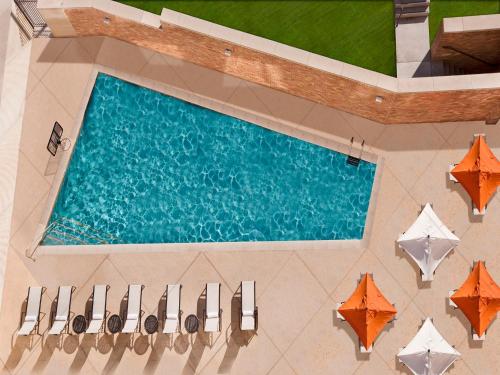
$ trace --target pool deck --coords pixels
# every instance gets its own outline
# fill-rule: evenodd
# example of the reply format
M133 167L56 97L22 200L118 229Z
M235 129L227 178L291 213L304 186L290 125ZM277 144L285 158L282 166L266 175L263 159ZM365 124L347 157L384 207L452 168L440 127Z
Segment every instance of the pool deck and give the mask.
M467 151L474 133L485 133L490 147L500 156L500 128L479 123L452 123L386 126L122 42L101 38L65 39L37 39L32 42L24 112L0 323L0 359L4 374L78 373L85 374L137 374L141 373L204 374L226 373L241 374L410 374L395 360L398 349L408 343L425 317L432 316L437 329L463 356L449 369L449 374L494 374L500 365L500 322L493 322L481 347L470 339L470 325L462 314L447 307L447 291L459 287L467 275L474 260L484 260L491 275L500 283L500 230L500 194L496 194L489 203L486 216L481 220L472 216L470 199L460 185L450 185L447 178L448 164L460 161ZM54 120L63 124L66 136L77 128L90 83L99 67L117 72L120 76L141 77L160 88L166 85L218 102L222 107L226 103L278 123L295 124L296 137L310 137L314 143L329 142L346 147L353 135L358 143L365 138L366 151L384 160L379 165L380 180L370 233L362 246L345 246L330 248L320 241L275 251L270 244L265 250L237 251L222 249L164 252L61 255L39 254L33 262L26 254L46 210L61 158L51 161L45 147ZM30 340L16 336L22 306L29 285L42 285L48 287L41 309L48 314L59 285L77 286L71 310L80 315L95 283L109 283L108 310L116 314L129 282L145 284L143 307L146 316L155 313L166 283L182 282L182 307L184 317L196 311L205 282L222 282L223 329L210 346L205 335L177 335L171 344L163 335L148 336L135 335L132 345L127 335L109 336L65 336L61 342L53 337L34 338L30 349ZM369 357L359 353L356 336L349 327L335 319L335 304L346 299L354 289L361 272L373 272L376 284L398 310L398 321L386 328L375 342L374 351ZM431 287L420 282L418 270L413 262L396 247L395 240L416 219L422 204L432 202L436 213L461 240L460 246L440 264ZM237 311L231 301L242 279L255 279L257 283L257 304L259 308L259 332L250 340L232 329L237 319ZM42 319L41 331L46 331L48 320Z

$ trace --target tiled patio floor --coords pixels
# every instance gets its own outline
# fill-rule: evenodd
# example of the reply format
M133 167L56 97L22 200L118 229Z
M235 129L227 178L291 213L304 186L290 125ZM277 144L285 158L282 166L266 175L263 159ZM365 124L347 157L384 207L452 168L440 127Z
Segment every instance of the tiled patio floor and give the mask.
M447 291L458 287L465 278L473 260L482 259L495 279L500 283L500 194L493 197L483 221L471 217L470 200L459 186L448 185L446 172L449 163L459 161L466 152L474 133L486 133L492 150L500 156L500 127L471 123L385 126L168 57L109 39L90 38L86 39L39 39L33 41L8 258L0 323L0 358L4 374L58 373L104 374L195 374L396 374L409 372L397 364L395 354L415 335L422 318L432 316L438 329L463 355L451 369L450 374L495 374L500 366L500 323L493 323L481 348L470 341L470 327L462 314L448 309L446 302ZM54 121L58 120L69 134L77 119L94 63L144 77L329 133L338 141L347 144L352 136L367 140L367 148L384 158L372 232L367 248L322 249L320 244L294 251L196 251L141 254L79 255L42 255L33 261L25 256L45 206L54 174L54 165L45 149L47 137ZM91 337L65 336L61 342L53 338L35 338L30 349L29 340L15 336L28 285L45 285L48 289L42 308L47 313L60 285L73 285L77 287L72 310L81 314L95 282L111 284L107 308L115 314L129 282L145 284L143 307L146 314L155 313L166 283L179 282L183 283L182 306L185 316L198 310L198 300L205 283L220 280L222 287L223 328L210 347L206 336L177 335L171 343L162 335L151 337L136 335L131 345L127 335ZM398 310L398 320L380 335L370 356L361 355L357 349L357 340L350 328L334 319L335 303L351 295L361 272L373 272L376 283ZM438 215L463 241L438 269L432 287L420 284L418 270L394 244L398 234L406 230L417 216L421 204L431 201ZM231 329L237 321L232 297L242 279L256 279L260 322L258 335L249 340ZM47 316L42 322L42 331L47 328Z

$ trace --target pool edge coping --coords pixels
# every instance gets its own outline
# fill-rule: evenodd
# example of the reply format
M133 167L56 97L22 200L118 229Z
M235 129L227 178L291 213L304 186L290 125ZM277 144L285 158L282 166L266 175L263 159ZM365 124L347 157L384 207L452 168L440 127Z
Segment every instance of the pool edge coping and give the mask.
M132 73L121 71L95 63L85 90L70 138L72 142L69 152L64 152L59 162L49 193L46 206L42 213L37 229L30 247L27 251L32 258L38 255L73 254L109 254L119 252L139 253L165 251L184 251L190 248L197 251L232 250L240 250L244 248L248 250L262 251L271 250L299 250L295 247L330 248L361 248L367 246L372 231L375 208L380 185L383 157L370 150L364 150L362 160L373 163L376 167L365 222L365 226L362 239L352 240L265 241L231 242L221 242L138 244L68 245L59 245L49 246L40 244L50 218L75 147L98 74L103 73L145 88L233 117L246 121L258 126L348 155L350 150L348 143L339 141L345 139L289 121L261 113L226 102L186 90Z

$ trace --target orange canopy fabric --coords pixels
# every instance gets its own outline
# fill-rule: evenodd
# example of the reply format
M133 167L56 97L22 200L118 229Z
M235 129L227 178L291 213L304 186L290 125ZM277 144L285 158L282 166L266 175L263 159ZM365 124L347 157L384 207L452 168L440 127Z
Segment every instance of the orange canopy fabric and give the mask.
M366 349L368 349L385 325L388 322L394 317L397 312L393 305L385 298L375 284L371 275L365 274L351 297L338 308L338 312L342 315L355 331Z
M500 288L491 277L486 269L484 262L477 262L472 271L462 286L451 296L451 300L459 307L470 322L475 332L481 337L500 309Z
M468 153L464 158L450 173L460 182L471 198L475 206L482 211L492 194L496 191L497 187L500 183L500 163L496 158L487 144L483 136L478 136Z

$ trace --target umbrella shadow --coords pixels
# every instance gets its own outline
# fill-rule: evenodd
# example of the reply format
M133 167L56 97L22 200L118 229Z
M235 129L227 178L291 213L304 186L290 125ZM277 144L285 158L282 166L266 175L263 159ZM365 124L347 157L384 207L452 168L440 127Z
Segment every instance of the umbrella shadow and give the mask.
M342 321L336 317L336 308L332 312L332 327L338 330L343 330L347 333L355 348L355 352L356 360L361 361L368 361L370 358L370 353L361 353L359 349L359 339L354 331L346 321Z
M458 194L460 197L466 204L468 208L468 214L469 222L474 223L480 223L484 220L482 215L474 215L473 212L472 201L466 190L462 187L460 183L457 183L450 181L448 171L445 174L445 181L447 189ZM496 194L495 192L491 197L490 200L493 199Z

